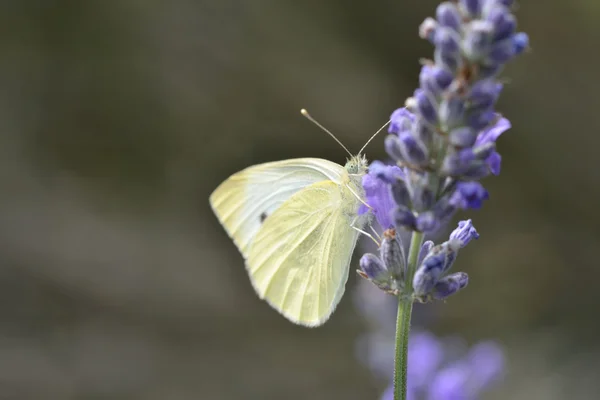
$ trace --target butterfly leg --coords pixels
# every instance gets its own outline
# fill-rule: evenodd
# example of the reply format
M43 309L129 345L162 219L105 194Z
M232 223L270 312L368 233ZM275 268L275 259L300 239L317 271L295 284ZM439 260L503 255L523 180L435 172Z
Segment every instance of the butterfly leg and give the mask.
M381 237L378 233L373 227L372 225L369 225L369 227L374 234L376 236L380 243L382 241Z
M372 211L373 209L370 205L363 200L349 185L345 185L348 190L363 204L370 210Z
M365 231L358 228L359 227L354 226L355 221L356 223L357 218L356 218L352 221L351 226L351 228L368 237L379 247L381 243L381 239L378 234L374 231L377 236L379 237L379 241L372 235ZM373 229L372 226L371 229Z

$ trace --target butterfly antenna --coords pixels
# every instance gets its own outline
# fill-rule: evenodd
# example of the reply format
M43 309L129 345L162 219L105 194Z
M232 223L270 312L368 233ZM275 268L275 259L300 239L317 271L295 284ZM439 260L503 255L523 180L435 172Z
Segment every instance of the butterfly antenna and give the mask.
M314 124L325 132L333 138L350 156L351 157L353 157L353 155L341 142L337 137L318 122L310 115L306 109L301 109L301 114Z
M391 121L388 120L384 125L380 128L372 135L361 149L358 154L360 155L370 142L387 126Z

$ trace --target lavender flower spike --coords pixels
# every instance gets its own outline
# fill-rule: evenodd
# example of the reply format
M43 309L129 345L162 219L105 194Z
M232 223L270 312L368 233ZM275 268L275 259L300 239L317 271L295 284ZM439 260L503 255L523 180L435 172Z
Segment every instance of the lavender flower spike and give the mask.
M461 248L479 236L470 220L462 221L447 241L437 245L423 243L425 235L438 231L460 210L478 210L490 196L481 182L483 178L500 173L501 159L497 144L499 137L510 128L510 122L494 109L504 87L498 76L505 65L522 53L529 45L528 35L517 30L517 21L511 10L512 0L455 0L442 2L437 8L435 18L426 18L419 28L419 36L434 45L432 60L424 60L419 77L419 86L401 107L392 113L384 148L392 164L374 161L362 182L369 208L364 207L360 213L372 212L384 231L406 230L412 234L408 255L400 261L395 235L384 235L381 257L363 256L359 273L386 292L398 296L398 306L394 384L394 399L406 400L406 350L413 301L426 302L437 299L443 300L467 286L469 277L463 272L448 274ZM460 375L462 369L456 368L453 373Z
M374 164L364 182L369 202L377 204L375 215L384 224L382 229L403 227L413 231L427 233L436 230L459 209L479 209L488 197L487 190L477 181L491 174L499 175L501 157L496 148L496 142L500 135L510 128L510 122L493 110L504 86L497 77L504 65L521 53L528 44L527 35L516 31L516 20L505 0L462 0L441 3L436 12L436 19L427 18L421 27L420 35L435 45L435 58L423 65L419 78L420 86L406 102L406 106L392 112L385 148L388 154L401 170L392 181L382 171L381 165ZM431 201L424 203L420 197L425 187L432 196ZM383 186L390 186L390 191L383 190ZM390 197L389 192L396 194Z

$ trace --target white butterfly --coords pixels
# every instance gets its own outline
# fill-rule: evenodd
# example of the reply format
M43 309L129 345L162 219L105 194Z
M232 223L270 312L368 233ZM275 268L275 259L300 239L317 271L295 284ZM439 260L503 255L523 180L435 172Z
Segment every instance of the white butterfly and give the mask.
M367 159L360 155L351 157L343 167L331 161L315 158L300 158L255 165L234 174L221 184L210 196L210 204L217 217L242 254L253 286L259 296L293 323L312 327L321 325L329 318L342 297L348 277L350 260L360 232L369 220L369 213L358 215L359 207L366 203L361 181L367 170ZM303 110L303 114L320 126Z

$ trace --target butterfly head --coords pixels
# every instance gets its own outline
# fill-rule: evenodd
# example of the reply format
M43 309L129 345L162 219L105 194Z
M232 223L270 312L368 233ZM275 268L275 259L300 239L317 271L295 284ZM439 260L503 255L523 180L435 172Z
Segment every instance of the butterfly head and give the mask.
M358 155L352 157L348 159L344 167L349 175L359 175L361 176L365 174L367 170L368 164L366 157L363 155Z

